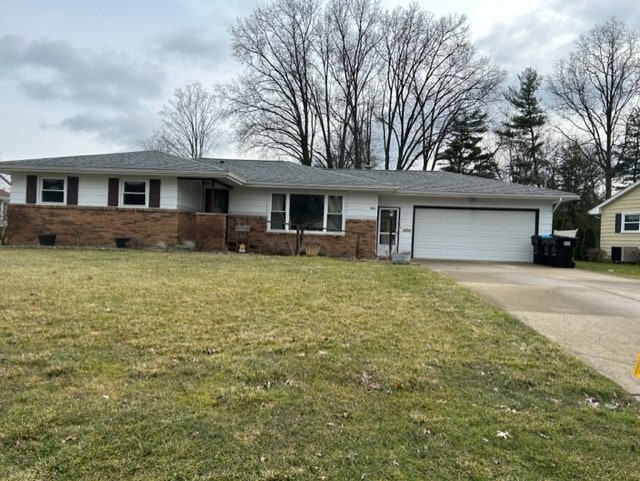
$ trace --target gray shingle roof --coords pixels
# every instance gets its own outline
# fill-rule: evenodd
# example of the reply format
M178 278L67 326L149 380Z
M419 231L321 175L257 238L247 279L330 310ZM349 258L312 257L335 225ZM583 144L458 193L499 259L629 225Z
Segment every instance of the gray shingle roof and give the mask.
M414 171L356 170L350 171L348 175L365 178L369 178L395 187L397 191L408 194L432 193L447 194L455 193L469 195L495 195L552 198L562 197L566 199L579 197L574 194L556 190L542 188L534 186L511 183L469 175L464 175L443 171Z
M106 169L111 170L138 170L145 171L149 170L160 171L165 170L169 171L200 172L204 169L208 171L224 172L224 169L218 168L217 166L156 151L139 151L133 152L88 155L42 158L0 162L0 168L9 170L13 167L19 167L21 171L26 168L54 168L58 170L62 168L72 168L78 170Z
M352 176L348 175L348 171L337 171L305 166L296 163L284 161L246 160L234 159L203 159L202 162L209 162L233 173L246 181L248 185L319 186L369 188L378 188L382 190L394 190L392 186L373 178Z
M49 169L57 171L82 172L150 172L176 175L209 176L217 178L227 177L233 181L247 186L294 187L310 188L319 187L338 189L370 190L410 195L456 195L540 198L551 198L578 199L576 195L564 192L441 171L435 171L331 170L304 166L293 162L207 158L195 160L183 158L155 151L134 152L43 158L0 162L0 171L43 171Z

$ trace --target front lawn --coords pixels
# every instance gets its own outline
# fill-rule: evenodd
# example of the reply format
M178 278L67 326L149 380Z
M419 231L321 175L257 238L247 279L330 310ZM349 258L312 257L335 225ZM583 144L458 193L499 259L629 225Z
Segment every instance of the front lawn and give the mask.
M297 479L352 480L626 480L639 479L640 406L617 386L509 316L493 308L468 291L424 267L323 259L113 250L1 249L0 254L0 480L274 480Z
M576 268L610 274L633 278L640 279L640 264L600 262L576 261Z

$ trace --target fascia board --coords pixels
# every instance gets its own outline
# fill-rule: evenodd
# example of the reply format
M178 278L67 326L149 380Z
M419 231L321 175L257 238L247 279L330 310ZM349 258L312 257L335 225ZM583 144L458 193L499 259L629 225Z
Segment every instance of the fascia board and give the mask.
M493 193L476 193L470 192L466 193L458 192L427 192L405 191L396 191L394 194L401 197L409 197L413 196L418 197L458 198L480 198L484 199L519 200L524 200L567 201L574 201L579 199L578 195L569 193L562 195L537 195Z
M119 175L151 175L167 177L196 178L211 178L228 180L242 186L246 183L244 179L234 174L224 171L196 171L168 170L125 168L120 169L104 168L78 168L59 166L40 166L36 167L32 166L13 166L9 169L2 170L2 165L0 162L0 171L6 171L7 173L18 172L51 173L71 173L94 174Z
M380 191L389 192L393 192L396 187L385 186L387 185L375 186L358 186L334 184L307 184L273 183L251 182L244 185L248 187L276 189L312 190L352 191L365 191L376 192Z

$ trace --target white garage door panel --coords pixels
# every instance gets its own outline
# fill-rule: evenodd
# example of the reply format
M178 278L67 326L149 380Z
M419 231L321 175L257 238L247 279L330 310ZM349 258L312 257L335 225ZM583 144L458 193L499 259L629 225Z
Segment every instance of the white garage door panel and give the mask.
M414 249L413 256L417 258L523 262L532 262L532 250L530 237L535 234L536 212L528 211L514 211L458 209L437 209L415 208Z

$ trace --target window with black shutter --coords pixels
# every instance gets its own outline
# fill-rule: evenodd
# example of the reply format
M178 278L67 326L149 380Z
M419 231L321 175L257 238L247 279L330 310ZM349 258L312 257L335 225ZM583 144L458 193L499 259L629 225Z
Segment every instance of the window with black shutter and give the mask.
M78 196L79 178L74 176L69 176L67 179L67 205L78 205Z
M149 185L149 208L160 208L160 195L161 183L160 179L151 179Z
M38 184L37 176L33 175L28 175L26 179L26 204L35 204L37 201L37 182Z
M107 206L118 206L119 202L119 178L108 178L108 197Z

